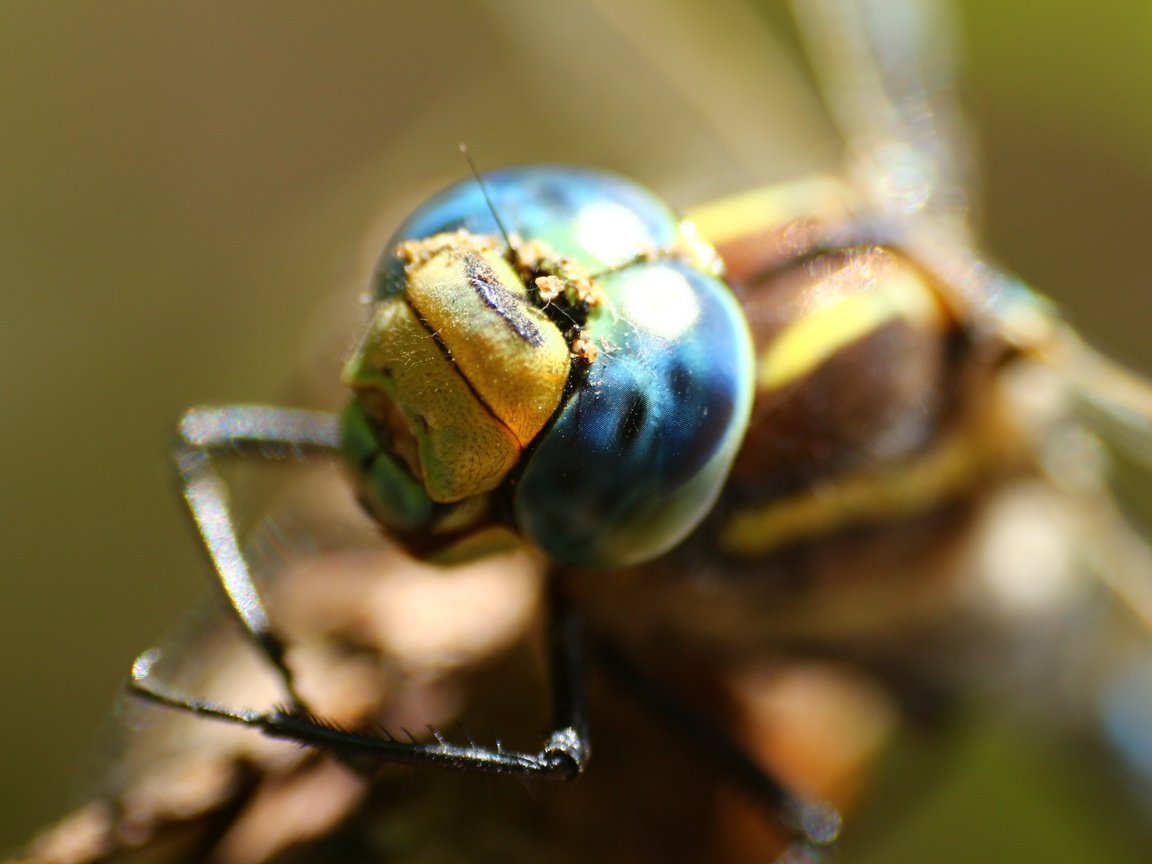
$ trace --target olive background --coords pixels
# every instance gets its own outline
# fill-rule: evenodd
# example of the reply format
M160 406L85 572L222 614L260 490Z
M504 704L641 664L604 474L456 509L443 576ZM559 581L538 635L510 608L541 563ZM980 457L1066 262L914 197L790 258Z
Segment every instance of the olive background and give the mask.
M389 227L423 195L467 173L455 145L466 141L481 167L544 161L591 163L637 177L681 207L836 162L835 136L790 68L796 48L767 36L781 10L718 2L706 17L690 0L574 3L272 2L66 2L0 5L0 658L0 852L17 844L82 797L86 762L132 658L201 597L207 576L170 479L165 447L180 411L189 404L246 401L333 403L341 353L355 337L356 298ZM962 0L962 89L982 170L983 232L991 252L1061 303L1093 342L1151 373L1149 251L1152 217L1152 4L1126 2ZM954 773L856 861L1143 861L1116 815L1098 805L1056 743L1006 726L995 716L962 739Z

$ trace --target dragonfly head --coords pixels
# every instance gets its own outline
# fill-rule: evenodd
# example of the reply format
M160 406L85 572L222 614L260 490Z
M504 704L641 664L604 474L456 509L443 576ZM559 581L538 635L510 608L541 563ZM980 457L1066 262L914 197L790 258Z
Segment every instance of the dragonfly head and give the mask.
M505 170L487 176L491 206L475 180L451 188L414 213L393 239L381 266L368 332L344 372L354 397L345 414L345 449L368 512L420 553L470 556L507 538L526 540L558 563L581 567L617 567L654 557L674 545L699 523L715 500L743 436L751 403L752 348L736 298L682 235L680 223L667 207L644 190L617 177L580 169L550 167Z

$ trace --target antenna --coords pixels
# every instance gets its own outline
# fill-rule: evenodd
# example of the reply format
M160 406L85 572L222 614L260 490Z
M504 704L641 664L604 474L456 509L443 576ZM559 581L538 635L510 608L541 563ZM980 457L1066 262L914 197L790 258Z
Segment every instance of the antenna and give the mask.
M480 190L488 208L510 253L515 256L516 251L510 235L493 202L486 184L466 144L460 142L459 149L469 168Z

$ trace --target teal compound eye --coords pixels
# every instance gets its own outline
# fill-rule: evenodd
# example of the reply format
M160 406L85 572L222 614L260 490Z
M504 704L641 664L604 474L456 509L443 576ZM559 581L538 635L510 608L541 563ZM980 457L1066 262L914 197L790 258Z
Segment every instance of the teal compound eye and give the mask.
M356 397L345 414L345 450L367 510L421 555L458 557L476 554L504 537L525 539L558 563L574 567L616 568L651 559L674 546L702 520L718 496L746 429L753 389L753 353L748 328L736 300L668 207L648 191L620 177L586 169L553 166L501 170L452 187L426 203L399 228L378 268L373 317L367 334L344 374Z

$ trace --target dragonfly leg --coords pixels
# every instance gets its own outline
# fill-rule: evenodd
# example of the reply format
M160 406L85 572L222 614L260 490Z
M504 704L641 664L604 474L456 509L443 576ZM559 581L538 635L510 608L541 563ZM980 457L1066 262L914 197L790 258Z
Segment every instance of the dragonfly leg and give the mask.
M397 740L386 733L372 734L347 730L314 715L298 701L286 707L266 711L232 708L211 701L186 697L148 679L157 652L145 652L134 664L129 684L130 692L149 701L205 717L258 729L265 735L324 750L356 767L369 763L436 767L455 771L570 780L581 774L589 754L583 669L584 651L583 627L579 615L566 601L553 578L550 599L550 633L553 679L554 728L538 753L515 752L499 747L451 744L433 730L434 741Z
M300 461L313 458L332 458L338 454L340 445L340 424L337 415L267 406L235 405L189 409L182 419L172 451L182 492L221 587L240 625L281 676L292 704L303 705L294 686L293 675L284 658L285 644L274 629L253 580L250 566L242 551L229 506L227 487L213 465L213 456ZM156 657L156 652L146 652L141 658Z
M615 683L635 698L672 730L721 771L723 775L759 802L772 818L796 843L779 861L822 860L821 847L830 847L838 836L841 820L838 812L830 804L806 799L796 793L758 763L720 726L688 705L666 686L637 665L609 640L593 639L594 659Z

